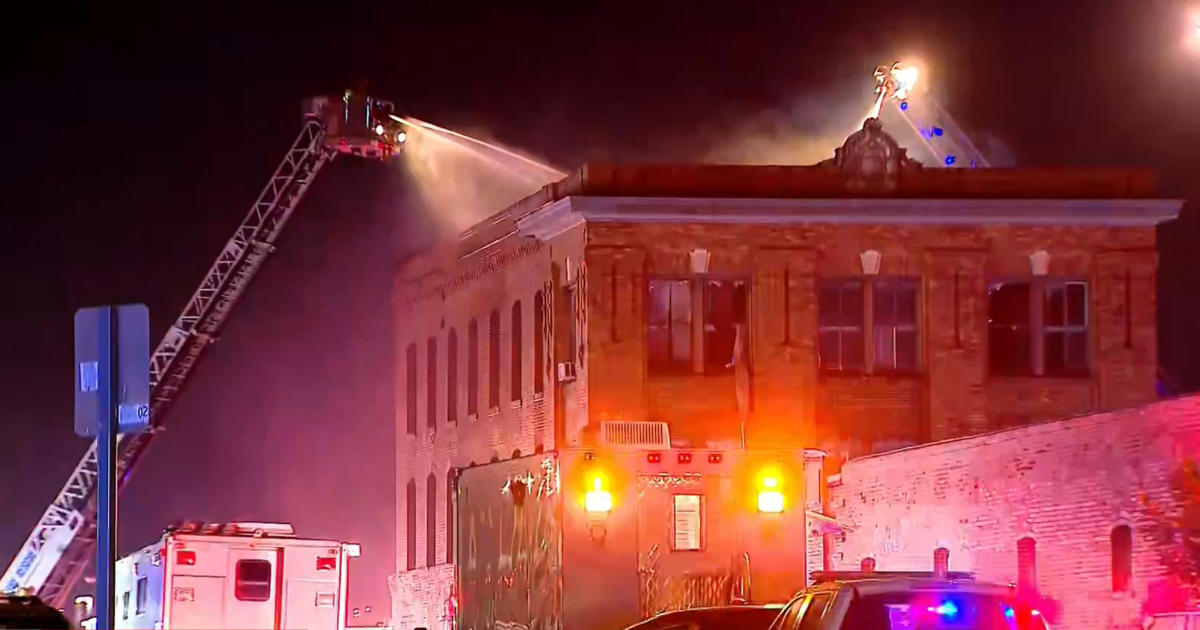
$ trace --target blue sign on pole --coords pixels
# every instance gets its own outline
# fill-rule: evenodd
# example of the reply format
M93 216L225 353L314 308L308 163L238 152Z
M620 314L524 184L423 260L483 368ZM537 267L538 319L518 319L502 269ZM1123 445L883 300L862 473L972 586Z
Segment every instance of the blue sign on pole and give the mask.
M101 415L112 413L107 404L118 405L118 433L133 432L148 428L150 420L150 344L148 308L144 305L134 304L111 307L88 308L77 311L75 318L75 432L82 437L94 438L100 434ZM103 385L109 377L115 378L117 399L108 404ZM116 349L117 363L116 374L108 375L108 362L103 360L111 347ZM110 313L116 321L113 327Z
M117 547L118 435L148 428L150 417L149 408L150 350L148 309L143 305L124 305L82 309L75 314L75 429L80 436L97 438L97 490L96 629L115 630L115 555Z

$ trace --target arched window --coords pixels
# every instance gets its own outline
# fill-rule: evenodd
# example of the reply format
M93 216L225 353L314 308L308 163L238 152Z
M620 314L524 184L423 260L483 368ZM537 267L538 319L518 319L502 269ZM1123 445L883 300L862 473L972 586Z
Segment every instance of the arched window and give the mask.
M1023 537L1017 543L1018 577L1017 581L1018 589L1025 592L1034 592L1037 586L1036 565L1036 541L1031 537Z
M438 344L437 335L429 337L427 341L427 364L426 375L427 381L426 385L427 411L427 427L431 430L436 430L437 421L438 351Z
M457 423L458 373L458 359L457 334L455 329L451 328L447 336L446 361L447 366L446 381L446 405L447 423Z
M545 337L543 328L545 324L545 312L544 294L539 290L534 296L533 309L533 371L533 384L535 394L540 394L544 392L545 376Z
M455 536L456 526L454 518L455 510L455 473L454 469L450 469L447 474L446 485L446 563L454 563L455 545Z
M406 570L416 570L417 540L416 534L417 520L416 510L417 506L417 490L415 480L410 479L406 487Z
M499 408L500 372L500 315L498 310L492 310L489 317L489 388L488 397L489 409Z
M511 332L510 336L511 356L510 374L511 392L511 400L516 401L521 400L523 381L522 312L521 302L519 300L513 303L511 313Z
M406 349L405 371L406 385L405 392L406 414L406 433L410 435L416 435L418 410L417 391L417 348L415 343L408 345Z
M427 479L426 526L426 566L431 567L437 565L437 504L437 496L438 488L436 476L431 472Z
M1132 574L1132 532L1130 527L1126 525L1121 525L1113 528L1111 534L1112 574L1112 587L1114 592L1125 592L1130 589Z
M477 320L473 318L469 321L468 332L468 374L467 411L468 415L474 415L478 413L479 385L479 345Z

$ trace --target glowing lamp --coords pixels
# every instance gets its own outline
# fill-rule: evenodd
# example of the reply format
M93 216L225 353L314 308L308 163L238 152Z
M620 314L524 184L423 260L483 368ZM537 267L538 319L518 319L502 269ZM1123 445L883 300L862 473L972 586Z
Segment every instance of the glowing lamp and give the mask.
M396 134L396 141L399 145L405 143L407 139L407 135L405 131L401 131Z
M763 490L759 492L757 504L759 512L770 513L782 513L784 509L784 499L782 493L777 490Z
M611 494L603 489L603 478L597 475L593 480L593 489L585 494L585 510L590 513L607 513L611 511L612 507L612 498Z
M383 135L385 130L384 129L383 125L378 125L375 127L375 131L377 135Z

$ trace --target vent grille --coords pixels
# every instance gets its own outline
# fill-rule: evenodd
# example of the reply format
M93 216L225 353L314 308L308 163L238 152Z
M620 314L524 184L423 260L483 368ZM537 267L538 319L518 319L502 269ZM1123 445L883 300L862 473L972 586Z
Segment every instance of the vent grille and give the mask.
M669 449L671 444L668 425L664 422L622 421L601 422L601 435L602 443L607 446L646 447Z

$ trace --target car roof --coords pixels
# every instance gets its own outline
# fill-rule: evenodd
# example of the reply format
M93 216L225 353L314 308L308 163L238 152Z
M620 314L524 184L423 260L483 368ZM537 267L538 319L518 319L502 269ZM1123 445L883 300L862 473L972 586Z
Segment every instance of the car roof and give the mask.
M836 580L817 583L804 592L813 593L836 590L849 587L854 589L859 594L868 595L917 591L948 591L997 596L1008 596L1012 594L1011 587L993 584L908 576L884 576L874 577L863 576L840 580Z

